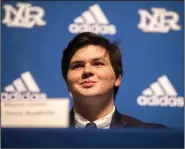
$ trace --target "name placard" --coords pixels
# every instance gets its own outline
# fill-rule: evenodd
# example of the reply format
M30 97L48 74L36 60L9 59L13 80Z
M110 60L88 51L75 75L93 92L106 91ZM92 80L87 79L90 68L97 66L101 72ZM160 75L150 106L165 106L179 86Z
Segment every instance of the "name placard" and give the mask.
M69 126L69 99L65 98L53 98L55 99L39 100L1 100L1 127L30 127L49 128L65 128Z

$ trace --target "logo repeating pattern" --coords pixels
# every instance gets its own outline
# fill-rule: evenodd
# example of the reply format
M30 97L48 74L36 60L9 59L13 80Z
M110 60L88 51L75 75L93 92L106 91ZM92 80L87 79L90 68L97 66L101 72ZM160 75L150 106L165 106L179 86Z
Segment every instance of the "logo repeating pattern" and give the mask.
M184 98L182 97L177 97L177 93L175 89L171 83L166 75L164 75L160 77L157 82L152 83L149 88L145 89L142 93L142 95L137 98L137 103L141 106L151 106L172 107L183 107L184 105Z
M17 9L15 8L11 5L3 5L3 7L5 11L5 16L3 20L1 21L9 27L13 27L28 28L33 28L35 25L42 26L46 25L46 21L43 20L44 14L45 14L44 9L40 7L32 6L31 4L27 3L17 3L16 7L17 6L18 7Z
M138 8L135 3L132 7L127 9L125 4L113 4L113 7L103 2L86 4L77 6L68 3L56 5L54 4L36 2L19 2L15 4L14 2L2 2L2 20L3 34L2 38L7 39L3 44L3 53L2 57L6 57L2 61L3 66L2 75L4 77L2 81L8 82L10 74L3 68L11 69L11 72L23 71L18 78L8 84L4 84L1 94L1 100L11 100L20 99L24 100L47 99L50 94L51 98L55 97L59 98L69 96L72 104L72 96L64 91L64 80L51 76L45 73L48 80L47 83L42 77L44 71L53 71L58 77L58 67L52 67L56 61L50 60L45 61L36 66L31 58L38 59L40 58L37 53L41 51L44 57L49 57L53 54L58 53L62 49L50 49L50 43L42 44L48 40L48 35L53 35L49 39L57 43L58 40L51 38L56 35L56 38L62 36L58 45L62 46L70 40L72 35L87 31L103 35L112 35L107 38L124 40L122 45L121 50L129 51L131 55L125 55L126 59L123 58L126 63L134 62L133 55L137 53L138 64L131 66L130 70L137 71L137 66L141 66L142 71L147 67L156 66L158 71L165 74L149 85L137 96L132 97L132 91L127 83L123 81L123 85L127 87L125 91L119 91L121 97L131 99L129 100L117 100L117 105L120 110L125 108L130 101L135 109L131 111L127 110L128 114L143 108L142 112L148 111L158 115L157 109L161 110L164 115L168 110L172 112L168 114L175 116L175 122L163 122L169 125L182 125L182 113L184 105L184 101L183 92L177 89L175 85L183 85L179 78L174 77L182 77L183 69L181 66L182 57L181 52L182 43L181 38L183 30L183 18L182 9L178 2L176 6L164 3L164 5L152 4L145 4ZM138 60L142 59L152 52L155 52L156 61L149 61L147 65ZM133 90L137 91L138 81L135 82L135 72L130 75L134 78L131 83L135 85ZM30 61L23 64L20 62L25 59L26 53L31 55ZM148 74L155 78L156 73L152 73L153 69L151 71L147 73L141 77L144 81ZM15 63L16 67L7 67L8 61ZM170 82L167 75L170 74L175 78L174 82ZM165 121L162 116L157 117L157 121L161 122ZM43 67L40 74L33 72L41 69L37 67ZM39 83L33 78L37 78L33 74L38 74ZM42 41L40 45L35 45L38 41ZM14 53L15 59L9 59ZM45 89L39 85L46 84ZM148 115L142 114L143 117L148 117ZM171 59L171 54L174 54L173 59ZM71 11L71 8L79 9ZM24 73L25 68L29 70ZM115 5L117 9L112 9ZM141 47L135 47L139 44ZM164 60L165 64L161 64ZM167 49L170 53L166 52ZM29 44L34 46L29 46ZM19 57L20 59L16 61Z
M40 89L34 79L30 72L27 71L22 74L21 73L21 77L15 80L14 80L12 84L8 85L4 88L5 92L2 92L1 95L1 99L4 100L22 99L46 99L47 97L48 96L44 93L40 93Z
M151 10L153 13L154 14L150 14L147 10L143 9L140 9L138 12L140 16L140 23L138 24L138 28L145 32L165 33L167 33L171 30L177 31L181 29L181 28L179 24L178 26L179 16L176 12L172 11L167 11L166 9L162 8L152 8Z
M70 24L69 29L70 32L75 34L88 31L91 32L98 34L102 34L104 35L108 34L112 35L116 34L116 27L114 25L110 24L107 18L98 4L93 4L95 5L90 6L89 10L86 11L81 14L82 15L74 19L74 24Z

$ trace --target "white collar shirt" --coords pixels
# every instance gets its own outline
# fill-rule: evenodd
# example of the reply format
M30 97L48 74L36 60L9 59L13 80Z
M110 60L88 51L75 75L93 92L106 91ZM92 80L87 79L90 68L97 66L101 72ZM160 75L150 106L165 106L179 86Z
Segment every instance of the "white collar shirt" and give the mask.
M112 119L112 117L115 111L115 106L114 106L112 111L107 115L106 116L96 120L93 122L96 124L97 128L104 129L109 129ZM86 124L90 123L91 122L83 117L73 109L74 110L75 126L77 128L82 128L86 126Z

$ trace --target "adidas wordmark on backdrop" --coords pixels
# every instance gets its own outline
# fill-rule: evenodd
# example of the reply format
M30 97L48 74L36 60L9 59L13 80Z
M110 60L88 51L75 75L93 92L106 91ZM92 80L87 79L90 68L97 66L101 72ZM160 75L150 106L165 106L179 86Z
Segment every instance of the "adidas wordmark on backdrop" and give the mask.
M4 88L5 92L2 92L1 94L1 98L2 100L15 99L46 99L47 95L44 93L40 93L40 89L37 84L30 72L26 71L27 72L22 73L20 78L18 78L12 82L13 83L9 85Z
M78 17L74 19L74 23L69 25L69 32L74 33L72 34L77 34L83 32L93 32L93 33L106 35L107 34L113 35L116 34L116 26L112 24L110 24L107 18L102 10L98 4L95 4L91 6L90 5L89 10L88 10L82 13L81 16Z
M177 93L175 89L166 75L162 75L164 76L159 77L157 81L151 84L149 88L145 89L142 93L142 95L137 98L137 101L138 105L143 106L151 106L172 107L184 107L184 98L182 97L177 97Z

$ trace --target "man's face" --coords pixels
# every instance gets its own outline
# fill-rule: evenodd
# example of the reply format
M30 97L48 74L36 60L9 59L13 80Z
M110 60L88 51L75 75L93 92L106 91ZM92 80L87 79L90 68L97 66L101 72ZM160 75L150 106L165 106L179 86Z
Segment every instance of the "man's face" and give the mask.
M115 86L119 86L120 82L120 78L116 79L115 74L112 67L109 56L104 48L100 46L90 45L84 47L79 49L73 56L70 62L70 63L67 76L68 90L74 95L72 96L81 97L93 97L91 96L97 97L100 95L109 95L113 96L113 91Z

